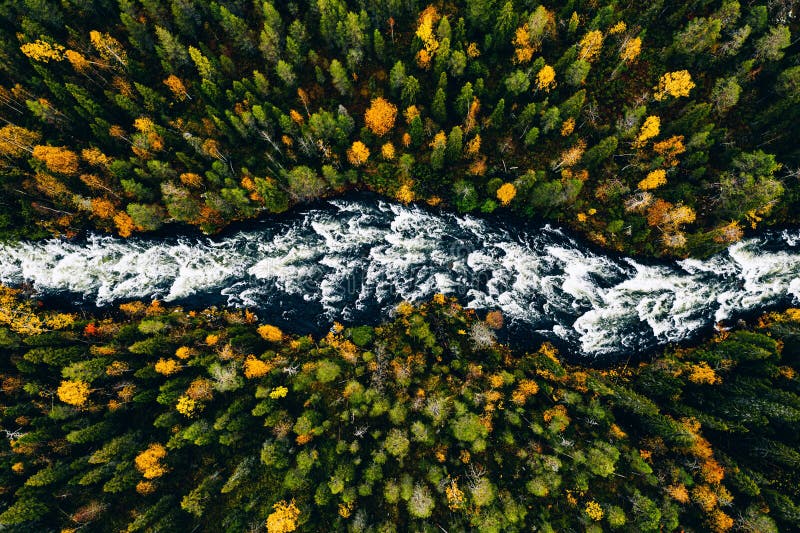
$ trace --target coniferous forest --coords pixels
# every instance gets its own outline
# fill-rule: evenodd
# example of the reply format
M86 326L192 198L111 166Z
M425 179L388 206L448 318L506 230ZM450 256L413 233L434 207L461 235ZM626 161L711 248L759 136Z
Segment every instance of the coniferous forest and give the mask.
M620 1L418 0L0 0L0 239L5 247L20 241L108 234L127 239L193 231L208 235L351 191L371 191L394 202L485 218L496 214L567 227L597 248L655 260L708 258L762 230L800 224L800 41L796 3L789 0ZM326 335L285 332L260 310L135 300L86 311L53 304L27 284L0 284L0 531L27 532L554 531L790 531L800 529L800 309L785 306L725 325L698 341L593 367L546 341L513 348L501 341L507 317L497 310L475 311L450 294L401 304L379 326L335 322Z
M2 233L7 236L71 235L88 226L125 236L177 221L212 233L231 221L284 211L293 204L353 188L373 190L405 202L416 200L468 212L503 209L567 223L602 245L649 254L709 254L740 238L744 230L773 222L797 222L798 192L797 104L800 73L791 2L741 3L737 1L649 2L571 1L549 5L531 0L477 0L424 4L413 0L276 2L23 0L4 2L0 78L3 124L0 134L2 162Z

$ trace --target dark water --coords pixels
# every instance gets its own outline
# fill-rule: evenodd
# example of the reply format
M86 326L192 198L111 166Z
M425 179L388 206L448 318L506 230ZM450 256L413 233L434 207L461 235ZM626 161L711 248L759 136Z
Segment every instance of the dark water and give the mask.
M377 323L389 317L399 301L421 302L438 292L457 296L465 305L482 310L501 309L514 343L531 346L546 338L555 340L588 357L618 358L637 354L664 344L688 340L720 321L800 299L800 230L772 232L736 244L710 260L649 264L603 253L554 228L424 211L367 197L333 201L274 220L259 222L215 239L196 236L147 239L90 236L78 243L55 240L0 246L0 281L7 284L31 283L42 296L101 307L127 300L156 298L198 307L218 303L255 308L261 318L298 333L318 333L329 328L334 319L344 323Z

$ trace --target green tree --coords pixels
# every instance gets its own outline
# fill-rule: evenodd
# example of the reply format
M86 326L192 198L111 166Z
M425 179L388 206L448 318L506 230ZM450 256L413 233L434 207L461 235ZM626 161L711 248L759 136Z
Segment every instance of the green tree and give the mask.
M446 156L449 161L453 162L457 161L461 158L463 147L463 134L462 129L458 126L456 126L451 129L447 139Z
M505 99L501 98L497 103L490 116L490 122L492 126L496 129L501 129L503 126L505 115Z
M155 30L159 43L155 48L157 52L162 60L162 66L165 72L171 73L179 71L182 67L188 64L190 59L186 49L175 36L163 27L156 25Z
M784 25L780 25L770 28L768 32L756 41L755 45L756 51L755 55L758 60L765 61L779 61L784 55L784 49L790 46L791 42L791 33L788 27Z
M30 498L21 498L17 500L0 515L0 524L11 526L40 519L47 515L49 508L38 499Z
M783 71L778 77L777 84L777 88L779 92L792 101L797 101L800 97L800 66L791 67Z
M276 64L281 54L281 38L283 30L283 23L280 15L270 1L265 1L260 3L264 19L264 25L259 36L259 48L265 60L272 64Z
M431 113L434 119L441 123L447 122L447 109L446 105L447 97L445 90L440 87L436 92L431 105Z
M579 59L570 64L567 68L564 74L564 79L567 84L574 86L579 86L584 83L591 68L591 64L584 60Z
M722 115L725 114L738 103L741 92L741 88L735 76L728 78L718 79L711 93L711 99L717 112Z
M276 74L281 81L288 87L294 87L297 81L297 78L290 64L282 60L278 60L275 68Z
M404 87L407 78L405 66L403 62L398 60L393 66L390 72L389 77L390 86L395 94L399 94L400 90Z
M424 141L424 129L423 124L421 118L417 115L412 121L409 127L409 133L411 137L412 145L418 147L422 145Z
M153 231L159 228L163 222L163 215L160 206L152 204L144 204L132 203L127 206L126 210L135 225L145 231Z
M530 88L530 80L527 74L523 71L518 69L509 75L504 81L507 91L516 96L517 96L526 91Z
M329 69L333 86L337 89L341 95L345 96L352 91L352 85L345 69L338 60L334 59L331 62Z
M389 454L395 457L399 460L402 460L408 453L410 446L410 442L404 431L394 428L388 433L384 442L384 447Z
M773 176L780 166L776 161L774 156L760 150L750 153L742 153L733 160L730 171L724 173L720 178L720 199L724 215L738 219L742 219L749 212L755 213L767 209L781 197L784 191L784 186Z
M703 53L711 49L717 42L720 36L722 25L721 20L714 18L710 18L696 17L691 20L682 31L675 34L673 44L674 49L680 53L686 55L695 55Z
M423 519L431 516L435 507L435 501L427 485L419 484L419 483L414 486L411 496L408 500L408 508L409 514L413 517Z
M405 105L411 105L415 103L419 94L421 89L419 81L413 76L407 76L402 90L401 97Z
M473 87L470 82L466 82L463 86L459 94L456 98L454 107L456 112L459 117L466 117L467 114L474 98Z
M471 412L453 420L450 425L454 437L460 441L471 443L480 438L485 438L488 433L487 429L482 423L479 417Z
M505 2L497 14L494 25L494 35L497 42L506 43L511 41L511 35L517 26L518 16L513 3L511 0Z
M287 173L286 177L288 185L288 192L295 199L303 201L308 201L319 197L325 192L327 185L323 179L313 170L306 166L297 166Z

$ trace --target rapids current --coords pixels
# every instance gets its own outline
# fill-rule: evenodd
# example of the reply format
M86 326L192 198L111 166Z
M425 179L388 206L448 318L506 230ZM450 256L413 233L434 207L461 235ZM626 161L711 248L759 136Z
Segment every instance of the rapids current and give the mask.
M0 282L14 285L31 284L41 297L64 298L101 307L128 300L156 298L196 306L218 303L257 309L263 319L300 333L325 331L333 321L374 324L389 317L399 301L422 302L437 292L457 296L464 305L481 310L501 309L512 334L519 338L550 338L565 343L589 357L617 357L688 339L718 322L771 306L800 301L800 230L770 232L735 244L708 260L688 260L655 264L599 253L557 228L440 213L375 199L333 200L277 220L262 221L219 237L118 238L93 234L81 241L51 240L0 245Z

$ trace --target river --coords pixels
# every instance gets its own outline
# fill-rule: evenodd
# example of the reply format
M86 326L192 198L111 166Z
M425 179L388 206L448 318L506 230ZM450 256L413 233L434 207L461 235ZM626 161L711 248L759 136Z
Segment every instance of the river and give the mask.
M196 236L124 239L94 234L77 241L51 240L0 245L0 282L13 285L31 283L41 297L101 307L134 299L160 299L194 307L220 303L256 309L262 319L298 333L320 333L337 320L346 324L377 323L388 318L399 301L422 302L437 292L457 296L464 305L480 310L501 309L511 335L524 345L552 338L588 358L611 358L640 353L665 344L689 340L719 322L800 299L800 230L770 231L735 244L710 259L653 264L601 253L559 228L515 223L496 217L480 218L444 213L358 196L325 202L280 218L257 222L215 238Z

